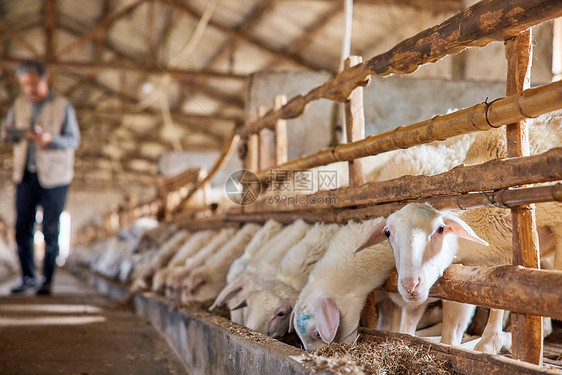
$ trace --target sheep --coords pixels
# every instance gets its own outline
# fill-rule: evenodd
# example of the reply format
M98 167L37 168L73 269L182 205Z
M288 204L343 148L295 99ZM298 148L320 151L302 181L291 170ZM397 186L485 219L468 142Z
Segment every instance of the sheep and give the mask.
M259 251L263 249L263 245L267 243L272 238L276 236L283 228L282 224L274 220L270 219L261 227L244 250L244 253L239 258L235 259L229 268L226 278L227 285L225 287L234 282L246 269L250 261ZM236 323L242 323L243 317L243 310L238 310L236 311L231 311L231 320ZM210 312L217 306L216 301L209 309Z
M219 294L212 307L227 303L231 310L238 306L244 299L247 292L252 290L254 286L259 284L274 277L277 268L281 260L288 250L303 238L310 225L299 219L286 227L275 236L265 243L255 256L248 263L245 272L224 288ZM244 312L242 312L242 324L244 317Z
M181 301L185 303L192 301L197 301L201 302L216 298L221 289L226 285L226 275L233 260L241 256L245 248L261 227L257 224L249 223L243 226L217 253L203 265L192 273L185 281L183 291L181 297Z
M553 147L559 147L562 143L562 111L560 110L545 114L531 120L527 120L529 135L529 147L531 155L542 153ZM482 163L497 158L502 158L507 156L507 141L504 133L504 129L496 129L486 132L480 133L468 150L464 164L470 165ZM536 203L536 214L537 226L548 228L551 232L555 243L554 269L562 270L562 204L559 202Z
M406 308L400 332L414 334L415 324L422 312L431 287L453 261L467 265L491 266L511 263L512 252L511 247L511 215L509 211L492 208L475 209L463 211L459 217L447 212L440 212L427 204L410 203L374 227L367 240L357 250L379 243L387 238L393 249L398 273L398 291L403 300L393 299L398 303L402 302L402 306ZM444 311L442 343L458 345L473 313L474 306L444 300ZM511 341L510 335L501 333L502 312L492 309L487 327L475 349L487 352L496 352L503 346L509 346ZM545 246L540 250L546 255L553 251L552 246Z
M233 262L228 271L226 279L227 283L231 283L243 273L251 259L255 257L258 252L263 249L263 245L278 234L283 228L282 224L274 220L270 219L263 226L255 235L245 249L243 254Z
M317 223L306 233L305 237L290 249L282 259L274 279L267 281L249 293L243 303L248 307L245 325L250 328L275 338L283 336L288 331L289 323L289 316L295 303L299 293L306 283L311 269L318 260L325 252L331 239L339 228L338 224L321 224Z
M197 232L190 236L188 240L181 243L181 245L177 246L175 253L166 266L167 267L161 269L154 274L152 285L152 290L158 293L162 293L164 290L166 279L171 270L182 265L188 257L194 254L199 250L216 234L216 230L206 230Z
M193 255L185 260L184 264L178 268L178 272L175 272L173 277L169 277L166 282L166 296L175 299L179 299L181 291L180 287L192 271L203 263L215 253L229 240L233 237L236 231L235 228L224 228L217 234L202 248Z
M175 232L170 232L171 236L161 245L154 256L142 267L138 271L136 279L132 286L133 290L143 290L148 288L150 283L153 283L154 276L157 271L165 267L181 245L189 239L190 233L185 230L180 230ZM154 242L158 244L162 239L157 235L158 239ZM148 237L143 240L148 242ZM173 231L176 228L170 227ZM144 243L142 239L140 243Z
M475 253L471 247L465 247L469 250L462 262L463 264L486 265L511 264L511 216L508 212L495 209L480 209L463 212L461 216L471 225L489 235L487 239L494 245L489 248L479 245L480 252ZM536 209L537 223L541 245L541 252L544 257L552 249L551 238L555 240L554 249L562 263L562 207L560 203L549 202L538 204ZM530 145L531 154L543 152L554 146L559 145L562 140L562 111L557 111L529 121ZM506 156L506 141L503 128L477 134L467 152L464 163L468 165L484 162L494 158ZM442 342L449 343L459 343L462 336L462 332L468 323L474 307L455 303L450 301L444 301L445 318ZM510 346L510 336L501 332L502 311L492 309L489 321L481 340L474 349L489 352L497 352L502 345ZM423 309L411 309L411 302L403 322L415 321ZM402 325L401 330L413 331L413 324L406 327ZM485 223L492 224L496 230L491 233ZM406 233L415 232L414 227L406 229ZM555 256L555 268L561 269L562 264L557 264ZM427 280L427 284L432 285L435 280ZM442 259L443 264L448 266L448 260ZM395 302L400 303L400 298L394 298ZM461 259L463 254L459 254L456 258ZM404 214L405 221L408 215Z
M380 155L388 154L387 159L383 164L375 168L367 167L371 169L366 173L368 181L382 181L400 177L406 175L433 175L445 172L462 163L469 148L476 136L473 134L465 134L450 138L444 141L440 141L414 146L407 149L388 152Z
M378 244L368 251L353 255L353 251L369 233L372 227L385 220L381 217L359 223L355 222L349 222L336 233L325 254L316 264L310 273L307 283L299 295L297 302L294 307L290 321L301 341L306 350L312 350L333 342L352 343L356 340L361 311L368 295L375 288L381 286L394 266L394 258L390 246L385 242Z

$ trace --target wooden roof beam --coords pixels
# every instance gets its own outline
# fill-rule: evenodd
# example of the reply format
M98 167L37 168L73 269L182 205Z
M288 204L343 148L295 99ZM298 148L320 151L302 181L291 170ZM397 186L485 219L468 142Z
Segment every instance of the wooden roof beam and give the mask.
M81 106L75 105L74 107L78 113L95 116L106 117L118 119L126 115L135 115L158 116L161 114L148 110L140 112L131 110L126 108L124 110L120 109L98 109L92 106ZM214 121L227 121L238 122L243 120L242 116L233 116L217 114L218 115L212 115L192 114L186 113L180 110L171 111L172 117L176 120L184 122L193 122L210 123Z
M234 30L211 19L208 24L218 29L231 37L251 44L280 58L286 59L312 70L325 70L325 68L317 65L306 60L300 56L295 54L288 54L266 44L262 41L254 37L238 31ZM185 3L181 3L176 0L157 0L161 3L167 6L199 20L202 16L201 12L190 5Z
M343 11L344 7L344 1L339 1L337 5L330 10L321 18L317 20L314 24L310 26L307 32L285 49L289 53L297 54L311 42L317 34L321 31L337 16ZM279 64L279 60L273 58L270 63L262 69L266 70L270 69Z
M0 19L0 31L5 32L9 37L13 38L16 42L20 44L32 54L34 58L38 59L40 58L40 54L35 48L16 32L2 19Z
M275 0L263 0L258 2L244 18L234 29L239 32L245 32L249 30L255 26L261 19L264 15L271 7ZM232 44L232 38L228 36L227 40L220 45L214 55L206 62L205 66L210 67L219 61L229 50L229 48Z
M119 98L122 98L126 100L130 103L132 104L136 104L137 102L136 98L117 91L97 81L96 81L91 84L97 87L101 90L109 94L109 95L113 95ZM144 113L150 114L154 114L156 112L146 109L140 112L137 112L137 114ZM219 114L208 114L209 117L213 116L213 118L218 119L218 116L222 116Z
M245 80L247 75L234 74L212 71L205 71L174 69L168 70L165 66L163 70L152 67L130 66L120 63L96 63L72 62L58 62L49 63L48 65L51 71L73 72L99 74L105 70L110 70L122 72L143 73L147 73L153 75L159 75L168 74L176 79L181 80L192 78L222 78L240 80ZM22 62L24 59L9 58L0 62L1 67L9 68Z
M60 50L58 54L59 59L61 59L76 49L82 46L86 43L97 37L100 33L104 33L107 28L116 21L132 13L138 6L142 4L146 0L135 0L117 12L112 15L107 17L100 22L91 30Z
M463 8L463 4L462 0L354 0L354 4L383 5L413 8L417 10L428 11L439 13L454 12ZM319 2L341 2L341 0L315 0Z
M55 51L56 47L54 41L55 22L56 12L56 0L45 0L44 5L44 16L45 38L45 62L47 63L55 60Z

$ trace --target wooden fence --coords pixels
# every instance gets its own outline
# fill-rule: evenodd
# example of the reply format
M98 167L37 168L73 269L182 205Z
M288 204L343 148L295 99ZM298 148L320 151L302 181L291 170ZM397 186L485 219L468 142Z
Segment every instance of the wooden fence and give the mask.
M562 2L553 0L483 0L440 24L403 41L388 51L363 62L356 56L347 61L345 70L309 92L291 99L277 98L273 108L249 119L237 132L243 145L240 151L247 169L254 171L262 184L267 184L275 172L311 168L339 161L349 161L350 186L333 191L322 191L310 195L291 197L297 202L300 197L307 203L314 197L314 204L278 204L264 199L253 204L231 208L222 214L181 222L191 229L234 225L250 221L263 222L271 217L286 223L301 218L311 221L344 222L388 215L410 201L428 201L438 208L467 208L497 206L511 209L514 223L513 248L513 266L477 267L451 266L432 289L432 295L451 300L513 311L513 357L533 363L542 363L542 315L562 319L562 272L539 270L538 245L533 202L562 201L562 148L555 148L540 155L529 156L527 129L523 120L562 108L562 81L528 89L530 63L530 27L562 15ZM362 90L371 75L406 74L415 71L419 66L459 52L468 47L481 47L493 41L505 42L508 68L506 97L489 103L479 103L469 108L365 138ZM388 181L365 183L360 157L445 139L470 132L483 131L504 126L508 139L508 159L493 160L480 165L462 166L436 176L406 176ZM287 162L287 132L284 120L300 116L308 104L322 98L345 103L347 143ZM384 288L391 291L396 290L396 280L391 277ZM275 139L274 151L267 149L269 136ZM536 186L524 185L549 182L554 184ZM273 153L275 163L272 167L269 158Z
M283 95L276 98L273 108L249 117L247 122L230 138L214 168L204 178L190 179L192 185L182 202L190 198L195 191L209 181L231 155L237 143L242 143L239 152L245 168L255 172L262 185L267 183L266 177L276 176L270 172L310 168L346 160L350 168L350 187L291 198L310 202L313 197L315 204L280 204L260 199L251 205L233 207L222 213L193 218L192 214L179 214L173 219L176 223L192 230L229 225L237 226L244 222L263 222L270 218L289 223L300 217L311 222L322 221L341 223L388 215L411 201L431 202L436 208L457 208L464 209L495 206L511 209L514 223L513 250L513 266L477 267L451 266L431 290L432 296L483 306L513 311L513 357L533 363L542 363L542 326L540 315L562 319L562 272L539 270L538 244L533 203L562 200L562 148L556 148L542 154L529 156L527 129L523 120L562 108L562 82L556 82L532 89L528 88L530 64L530 27L562 16L562 2L558 0L483 0L440 24L399 43L388 51L364 62L358 57L351 57L346 63L346 69L306 94L287 100ZM487 103L478 103L472 107L365 138L362 90L371 75L406 74L413 72L420 66L460 52L467 47L482 47L494 41L505 42L507 60L506 97ZM360 158L366 156L449 138L458 135L506 126L509 159L493 160L480 165L462 166L436 176L406 176L383 182L366 182ZM300 116L308 104L322 98L345 103L347 143L287 162L287 119ZM397 290L394 273L384 287L391 292ZM170 213L178 214L179 203ZM539 186L524 186L539 183L552 183ZM269 148L273 136L275 148Z

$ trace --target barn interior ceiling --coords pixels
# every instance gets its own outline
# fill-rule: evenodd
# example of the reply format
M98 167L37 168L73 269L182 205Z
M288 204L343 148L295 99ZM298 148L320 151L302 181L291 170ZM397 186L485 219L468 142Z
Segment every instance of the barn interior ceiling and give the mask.
M76 108L82 134L82 144L77 153L76 174L72 189L106 188L119 189L154 186L159 154L172 151L219 150L234 128L244 120L246 78L253 72L264 70L319 70L335 72L339 69L344 20L344 2L339 0L29 0L0 0L0 114L3 119L19 88L11 69L24 59L39 59L45 61L50 69L53 88L68 97ZM462 8L462 0L355 0L351 53L369 57L385 51L398 42L444 20ZM11 147L0 143L0 180L7 184L12 164Z

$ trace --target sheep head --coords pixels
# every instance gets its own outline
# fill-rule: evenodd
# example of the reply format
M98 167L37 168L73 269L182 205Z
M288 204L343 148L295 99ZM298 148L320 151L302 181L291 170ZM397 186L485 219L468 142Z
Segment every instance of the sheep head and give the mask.
M340 324L340 312L333 298L325 294L321 294L313 297L309 300L305 297L301 296L294 308L290 320L291 324L289 330L290 331L294 328L302 343L305 350L313 350L324 346L334 341Z
M241 304L248 307L245 325L250 328L275 338L285 335L288 331L291 311L294 304L298 296L298 291L292 287L278 280L269 280L262 285L257 289L250 292Z
M421 304L427 300L430 289L448 266L452 263L458 248L458 237L488 246L487 242L483 240L461 219L449 213L439 211L427 204L411 203L391 215L373 229L364 243L354 251L359 252L384 240L387 238L393 250L398 276L398 290L404 300L410 304Z

